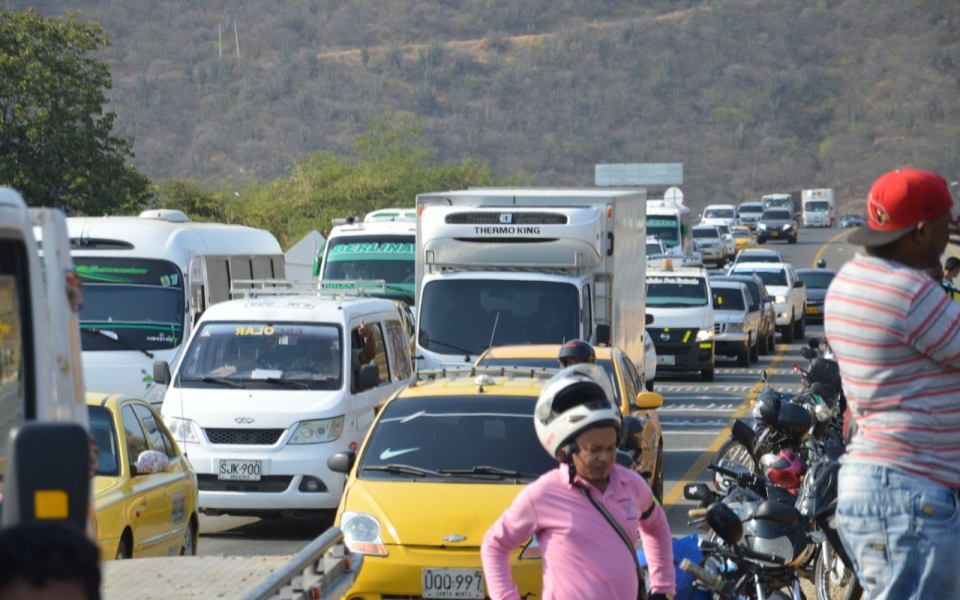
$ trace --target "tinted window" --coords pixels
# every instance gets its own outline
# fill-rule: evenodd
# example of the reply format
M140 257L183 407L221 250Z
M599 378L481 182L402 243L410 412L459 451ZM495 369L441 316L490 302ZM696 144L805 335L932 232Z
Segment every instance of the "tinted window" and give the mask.
M149 445L154 450L165 453L169 458L174 458L176 455L172 441L166 435L151 412L146 406L138 404L132 404L135 411L140 418L146 432Z
M741 205L739 209L740 214L749 213L762 213L763 209L762 205Z
M88 411L90 426L90 432L94 439L98 452L98 460L97 475L112 476L119 476L120 469L119 450L116 432L114 426L112 413L106 408L98 406L89 406Z
M392 473L382 469L387 465L405 465L432 471L471 470L480 466L519 472L523 481L530 481L558 465L539 444L532 419L536 397L507 397L485 394L472 397L428 397L394 401L385 407L364 448L358 468L358 476L363 479L399 479L405 481L421 477L431 482L446 481L486 483L517 478L493 474L426 474Z
M742 270L735 270L734 274L751 273L759 276L766 286L787 286L787 280L785 271L781 269L759 269L750 271Z
M729 209L710 209L706 210L703 214L704 218L721 218L730 219L735 218L735 210L731 208Z
M789 211L781 210L770 210L763 213L762 218L764 220L793 220L793 215Z
M712 288L713 302L713 308L716 310L741 311L745 310L745 306L742 292L738 289L724 288Z
M150 449L147 443L147 439L142 427L132 408L128 405L121 410L121 414L124 430L129 464L136 466L140 452Z
M693 237L696 239L708 239L713 238L715 239L719 237L719 232L714 228L693 228Z
M383 280L390 284L413 284L415 276L415 235L379 235L377 236L353 236L335 237L329 241L322 279L333 280Z
M815 271L798 271L797 275L802 282L809 288L818 289L827 289L835 276L835 272L824 270L819 270Z
M707 287L706 280L700 277L662 276L647 276L647 297L646 302L648 307L674 307L703 306L708 303Z
M412 369L407 335L399 321L386 321L389 343L391 347L391 370L393 374L393 380L398 381L408 379L412 374Z
M449 280L431 281L425 285L422 293L419 329L419 343L423 348L443 354L479 354L491 345L524 344L557 344L579 337L580 315L580 290L574 285L558 282L506 280Z

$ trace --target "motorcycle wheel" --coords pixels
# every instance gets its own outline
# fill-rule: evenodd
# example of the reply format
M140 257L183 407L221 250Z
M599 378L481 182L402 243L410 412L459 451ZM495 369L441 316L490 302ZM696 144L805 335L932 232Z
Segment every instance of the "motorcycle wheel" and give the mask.
M757 473L757 465L752 457L748 448L739 442L731 438L722 445L715 454L712 461L713 464L719 464L724 459L731 463L740 465L750 470L751 473ZM719 491L718 480L723 477L714 473L714 486Z
M814 586L816 590L818 600L858 600L862 597L863 591L852 569L848 569L830 544L824 544L816 564L814 576Z

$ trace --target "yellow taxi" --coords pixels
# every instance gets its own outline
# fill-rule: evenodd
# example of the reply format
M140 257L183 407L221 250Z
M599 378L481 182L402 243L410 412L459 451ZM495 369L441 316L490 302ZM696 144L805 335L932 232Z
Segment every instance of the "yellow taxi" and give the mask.
M197 477L192 467L175 442L160 416L146 401L133 396L87 392L86 396L91 432L98 451L98 464L93 483L97 542L104 560L161 556L196 555L199 536Z
M662 405L663 395L645 391L639 375L633 363L621 349L609 347L595 347L596 363L603 368L611 379L617 396L615 400L623 414L637 417L643 426L640 432L632 432L641 451L639 464L636 468L647 480L658 500L663 498L663 437L657 409ZM491 348L479 357L475 364L487 367L509 366L514 367L559 368L558 356L562 345L517 345Z
M736 245L736 249L738 253L745 248L752 248L757 246L755 235L748 226L739 225L737 226L732 226L730 229Z
M353 600L381 600L385 598L455 598L480 600L485 597L480 548L484 535L524 486L558 465L539 444L533 421L534 408L542 387L557 370L538 371L467 369L419 373L420 379L384 404L358 453L347 451L336 454L327 461L331 470L349 474L335 521L351 551L366 555L353 588L344 596ZM522 597L540 596L542 566L537 545L529 544L512 556L513 576Z

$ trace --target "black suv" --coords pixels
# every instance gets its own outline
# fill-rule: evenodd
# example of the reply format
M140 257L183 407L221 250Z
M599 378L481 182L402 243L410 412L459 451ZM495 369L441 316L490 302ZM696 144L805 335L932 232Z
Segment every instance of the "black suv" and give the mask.
M788 209L778 208L771 208L764 211L757 225L757 243L762 244L769 240L787 239L788 243L793 244L797 242L798 225L794 216Z

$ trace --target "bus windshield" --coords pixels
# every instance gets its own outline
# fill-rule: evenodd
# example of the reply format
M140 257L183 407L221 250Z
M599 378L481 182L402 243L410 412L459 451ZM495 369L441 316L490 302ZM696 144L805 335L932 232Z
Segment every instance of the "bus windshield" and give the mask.
M680 245L680 225L676 217L667 215L647 216L647 235L656 237L668 248L674 247Z
M83 351L130 351L132 347L139 350L171 349L181 345L185 307L183 276L178 267L171 262L162 260L103 257L73 257L77 272L82 281L84 305L80 312L80 331L91 335L82 335L81 343Z
M323 269L320 275L320 280L384 280L387 284L387 296L406 300L412 303L415 280L415 235L371 235L369 236L344 236L331 238L327 243Z

